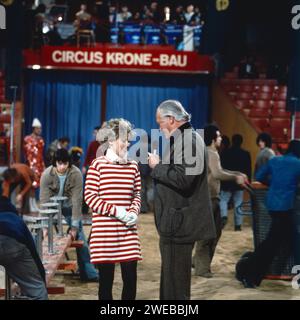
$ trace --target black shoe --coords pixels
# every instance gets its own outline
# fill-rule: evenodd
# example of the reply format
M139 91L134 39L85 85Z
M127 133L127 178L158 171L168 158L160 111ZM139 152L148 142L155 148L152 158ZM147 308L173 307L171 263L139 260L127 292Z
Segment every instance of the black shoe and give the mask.
M254 289L256 288L256 285L252 282L249 280L245 278L241 279L241 281L245 288Z
M241 225L236 225L234 229L236 231L241 231L242 229L241 230Z

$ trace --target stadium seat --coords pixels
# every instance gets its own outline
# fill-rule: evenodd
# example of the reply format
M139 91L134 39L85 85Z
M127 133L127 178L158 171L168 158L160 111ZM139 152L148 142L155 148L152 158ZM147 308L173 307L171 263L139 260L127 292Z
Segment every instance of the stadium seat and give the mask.
M251 79L237 79L237 85L241 86L242 85L253 85L253 80Z
M253 125L262 130L264 130L269 126L269 119L253 118L251 118L251 123L255 124Z
M286 101L287 95L287 93L285 92L281 93L276 93L274 96L274 100L279 101Z
M236 99L239 100L248 100L253 99L253 97L252 93L246 92L238 92L236 96Z
M300 119L297 119L295 125L295 138L298 139L300 138Z
M287 86L279 86L277 90L277 93L285 93L286 95L287 91Z
M258 118L269 118L270 114L269 109L267 108L252 108L249 113L249 117Z
M272 112L272 117L275 118L290 119L291 115L291 113L290 112L285 110L286 109L273 109Z
M273 101L273 109L286 109L286 101Z
M263 93L273 93L275 89L276 88L272 85L265 85L261 86L257 86L257 91Z
M289 140L290 136L290 129L288 128L268 127L270 128L265 128L264 131L269 133L272 137L272 139L276 142L285 142Z
M237 86L233 84L223 84L222 87L225 91L230 92L230 91L232 92L237 91Z
M263 108L270 109L272 107L272 103L271 101L263 100L256 100L255 102L254 100L254 104L253 107L256 108Z
M273 85L273 86L277 85L277 80L273 79L256 79L253 81L254 85L260 86L263 85Z
M240 92L244 92L253 93L254 89L255 89L253 85L245 84L240 84L239 86L239 90Z
M270 121L270 127L275 128L283 128L290 129L290 124L291 126L290 119L282 118L272 118Z
M273 93L259 92L257 92L256 97L257 100L271 100L273 97Z

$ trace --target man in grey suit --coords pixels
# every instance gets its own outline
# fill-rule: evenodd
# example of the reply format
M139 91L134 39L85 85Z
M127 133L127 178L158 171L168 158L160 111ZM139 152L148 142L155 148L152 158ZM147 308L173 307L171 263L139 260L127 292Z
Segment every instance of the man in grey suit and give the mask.
M190 300L192 252L195 241L213 239L216 235L207 180L207 170L206 149L202 138L192 127L190 123L190 116L179 101L168 100L160 104L157 110L156 119L160 129L170 142L170 147L161 160L154 154L149 154L149 164L152 169L152 177L155 183L154 209L156 226L160 237L160 249L162 262L161 271L160 300Z

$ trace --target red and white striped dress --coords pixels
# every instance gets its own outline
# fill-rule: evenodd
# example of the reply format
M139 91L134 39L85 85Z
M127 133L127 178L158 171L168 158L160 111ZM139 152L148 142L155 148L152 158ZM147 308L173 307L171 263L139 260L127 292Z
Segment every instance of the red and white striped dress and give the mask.
M131 160L126 164L118 164L110 163L106 157L99 157L93 161L87 173L84 198L86 202L93 212L91 237L90 241L91 261L94 264L107 263L115 263L142 260L140 243L136 225L131 226L127 226L115 217L117 206L125 207L128 211L133 212L138 215L140 211L141 199L140 200L141 180L137 162Z

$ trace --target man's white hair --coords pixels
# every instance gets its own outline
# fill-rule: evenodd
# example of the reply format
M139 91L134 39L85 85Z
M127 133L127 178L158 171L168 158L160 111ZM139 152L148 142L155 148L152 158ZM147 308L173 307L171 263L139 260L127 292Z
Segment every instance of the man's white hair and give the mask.
M185 109L179 101L175 100L166 100L159 105L157 109L160 113L161 117L166 117L170 116L174 117L177 121L189 121L191 120L191 116Z

